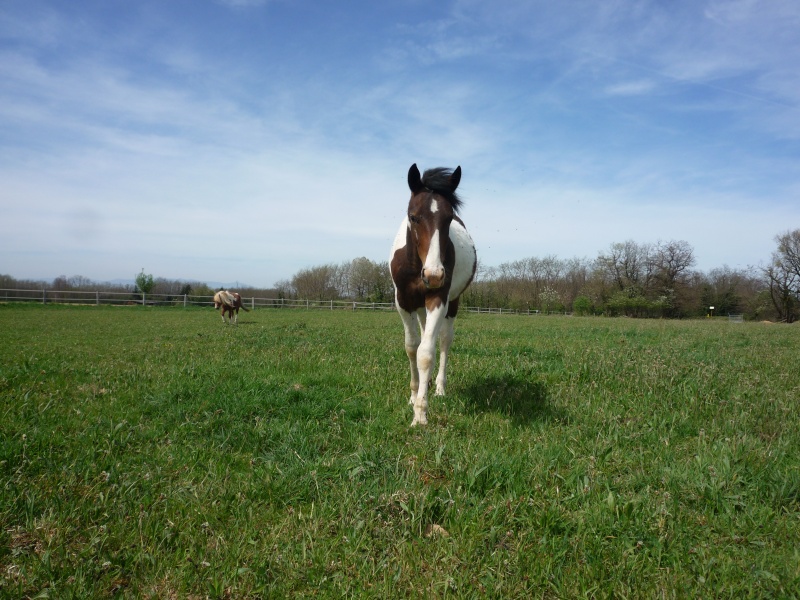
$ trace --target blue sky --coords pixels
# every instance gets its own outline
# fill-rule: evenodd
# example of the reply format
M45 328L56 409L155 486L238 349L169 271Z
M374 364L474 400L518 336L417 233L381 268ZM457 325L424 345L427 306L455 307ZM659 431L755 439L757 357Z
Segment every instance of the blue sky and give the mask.
M97 281L131 278L142 269L158 277L269 286L307 267L361 258L385 261L408 199L406 176L409 165L462 167L463 216L485 267L534 256L595 257L615 242L685 240L694 248L699 270L767 263L777 234L800 227L800 4L795 0L555 1L387 1L197 0L77 1L7 0L0 4L0 273L34 279L81 275Z

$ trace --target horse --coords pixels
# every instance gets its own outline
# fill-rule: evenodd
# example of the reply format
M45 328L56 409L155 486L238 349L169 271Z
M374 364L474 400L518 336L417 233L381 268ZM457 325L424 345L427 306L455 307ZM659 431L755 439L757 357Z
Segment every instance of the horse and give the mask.
M214 295L214 310L221 309L222 322L225 323L225 314L228 313L229 317L229 324L238 324L238 312L240 308L249 313L249 310L242 303L241 295L237 292L232 292L220 290Z
M438 373L436 379L436 395L441 396L445 394L447 360L454 335L454 320L458 312L459 298L473 280L477 264L477 255L473 241L458 213L463 201L455 194L461 178L461 166L452 171L442 167L426 170L422 177L417 165L413 163L408 172L408 184L411 194L406 216L402 221L391 249L390 268L395 291L395 304L404 326L405 336L405 350L409 361L411 374L411 394L409 402L414 408L414 417L411 426L427 424L428 391L434 366L437 337L440 352Z

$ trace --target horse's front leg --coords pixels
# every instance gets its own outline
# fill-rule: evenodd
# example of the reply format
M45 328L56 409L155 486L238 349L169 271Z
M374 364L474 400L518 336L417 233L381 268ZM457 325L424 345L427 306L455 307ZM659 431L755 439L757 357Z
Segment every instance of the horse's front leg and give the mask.
M410 379L411 394L409 404L414 405L419 387L419 372L417 366L417 350L420 343L420 331L417 314L398 309L400 315L403 322L405 335L404 344L405 350L409 361L411 380Z
M419 382L419 386L414 404L414 418L411 426L427 424L428 389L434 364L437 338L447 311L447 306L443 305L428 311L425 325L421 340L417 350L417 363Z
M454 335L454 317L445 317L440 332L439 337L440 357L438 374L436 380L436 396L444 396L447 379L446 372L448 361L449 351L453 341Z

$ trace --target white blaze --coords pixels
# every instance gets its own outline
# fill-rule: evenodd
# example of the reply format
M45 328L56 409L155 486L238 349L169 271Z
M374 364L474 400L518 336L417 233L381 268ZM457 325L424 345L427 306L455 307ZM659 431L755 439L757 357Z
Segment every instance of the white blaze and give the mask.
M423 270L431 276L442 276L444 272L444 267L442 263L440 240L440 232L436 230L431 239Z

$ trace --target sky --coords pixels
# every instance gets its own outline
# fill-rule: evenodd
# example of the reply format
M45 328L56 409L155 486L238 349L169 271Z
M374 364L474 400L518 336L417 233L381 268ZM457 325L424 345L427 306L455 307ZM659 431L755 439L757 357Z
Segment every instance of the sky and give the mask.
M694 250L697 271L765 265L776 248L775 235L800 227L800 3L795 0L503 0L387 1L241 0L4 0L0 5L0 274L37 281L79 275L98 282L132 278L142 270L155 277L269 287L307 268L365 258L384 262L408 203L407 169L462 166L462 217L474 239L483 268L531 257L594 258L618 242L687 241Z

